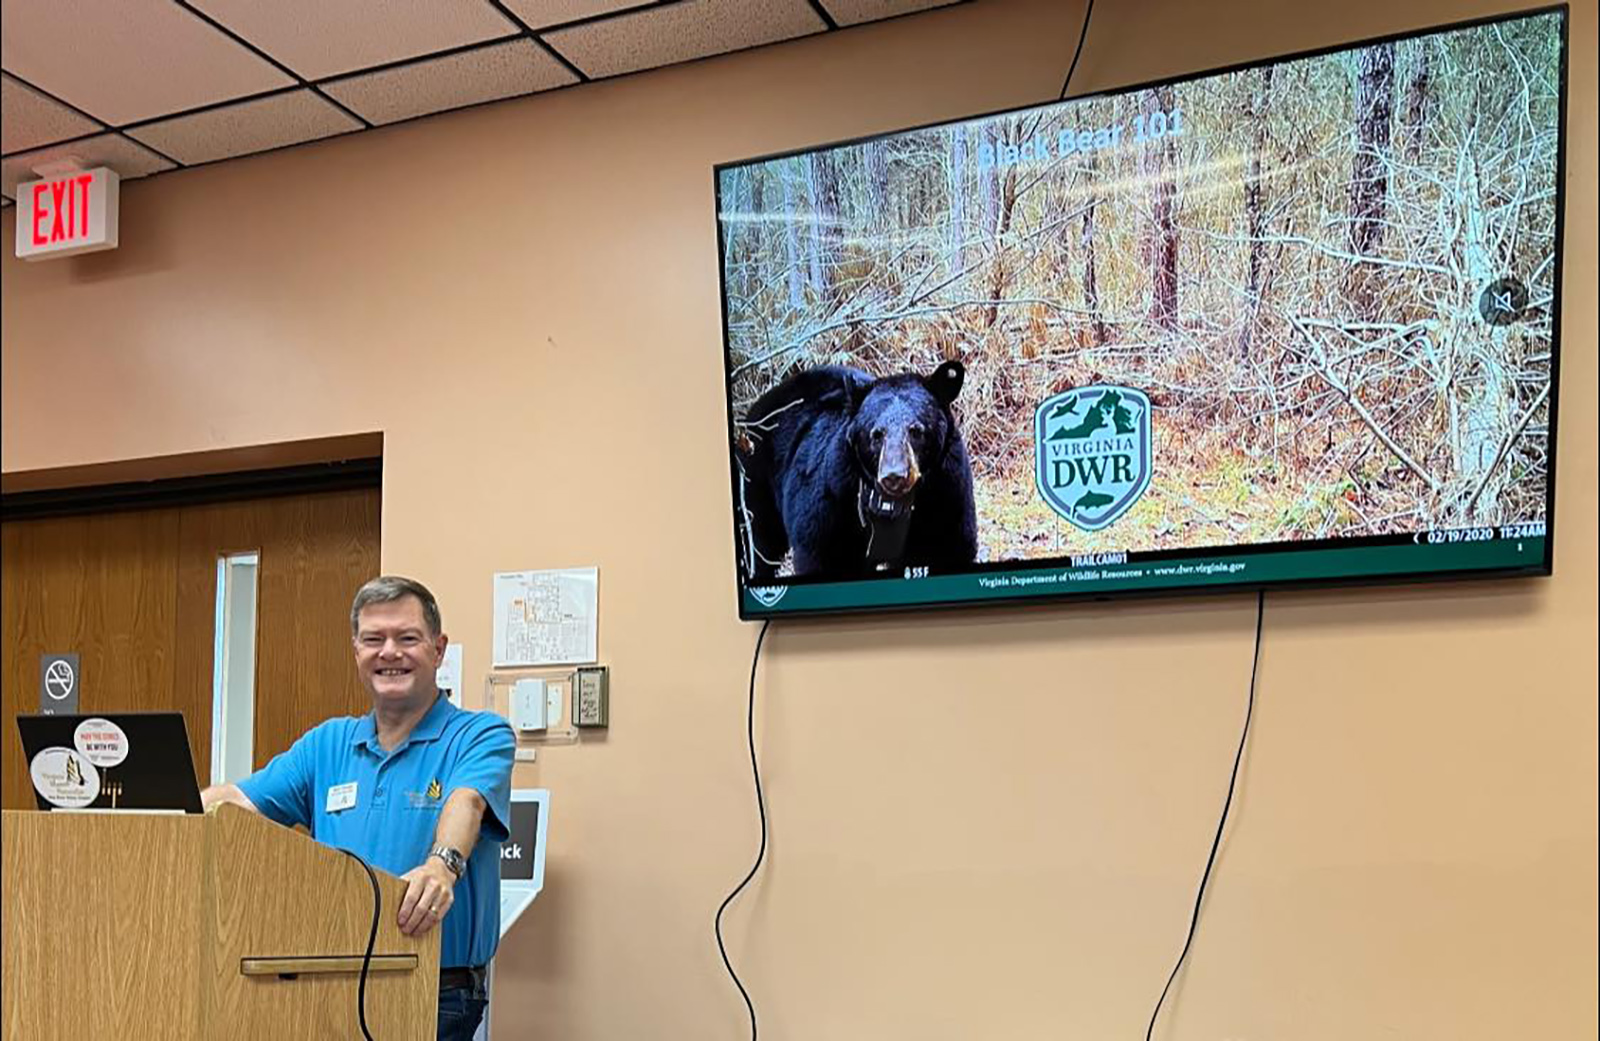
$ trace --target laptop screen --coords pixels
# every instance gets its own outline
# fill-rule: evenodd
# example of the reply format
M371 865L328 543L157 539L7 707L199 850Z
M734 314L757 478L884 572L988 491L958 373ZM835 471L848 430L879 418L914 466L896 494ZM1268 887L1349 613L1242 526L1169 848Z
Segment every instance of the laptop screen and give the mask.
M548 789L516 789L511 792L509 835L502 845L501 882L518 882L528 884L536 891L542 888L544 871L544 847L548 826L547 814L549 793Z
M203 811L184 719L178 712L124 712L99 715L18 715L17 721L39 810Z

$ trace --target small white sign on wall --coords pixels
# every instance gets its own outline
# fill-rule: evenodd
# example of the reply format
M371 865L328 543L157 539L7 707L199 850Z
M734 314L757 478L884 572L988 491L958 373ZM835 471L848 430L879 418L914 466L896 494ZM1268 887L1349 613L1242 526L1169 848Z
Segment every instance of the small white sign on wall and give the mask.
M446 692L451 703L460 708L464 708L463 697L463 647L460 643L452 642L447 645L443 659L436 671L436 686Z
M119 176L110 168L98 167L90 170L70 171L41 180L19 184L16 195L15 256L25 260L40 260L116 248L119 240L118 223Z

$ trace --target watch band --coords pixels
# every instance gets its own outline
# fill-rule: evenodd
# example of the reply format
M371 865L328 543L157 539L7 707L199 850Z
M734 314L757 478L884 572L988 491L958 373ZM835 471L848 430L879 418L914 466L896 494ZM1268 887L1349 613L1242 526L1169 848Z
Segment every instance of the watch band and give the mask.
M464 873L466 868L466 859L459 851L446 845L441 844L435 847L430 851L430 855L440 858L458 880Z

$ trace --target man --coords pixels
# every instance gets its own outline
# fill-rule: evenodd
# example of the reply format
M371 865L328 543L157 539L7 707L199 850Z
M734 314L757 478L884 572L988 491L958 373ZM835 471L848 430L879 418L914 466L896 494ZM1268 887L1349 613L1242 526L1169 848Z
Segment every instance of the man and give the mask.
M437 924L442 928L438 1036L441 1041L465 1041L473 1036L487 1004L486 966L499 940L499 845L508 835L510 780L516 740L507 722L494 714L458 710L438 691L435 674L447 644L435 598L420 582L386 575L369 581L356 593L350 613L357 671L373 702L370 715L331 719L313 728L259 771L235 785L214 786L201 793L206 808L227 801L286 825L304 825L318 841L352 851L374 866L401 877L408 884L397 917L405 935L421 935Z

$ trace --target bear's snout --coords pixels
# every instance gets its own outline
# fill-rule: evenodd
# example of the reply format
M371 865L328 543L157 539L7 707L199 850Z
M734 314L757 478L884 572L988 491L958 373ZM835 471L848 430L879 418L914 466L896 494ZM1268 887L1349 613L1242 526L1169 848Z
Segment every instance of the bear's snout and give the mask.
M920 478L920 472L915 451L905 436L890 439L884 445L879 456L876 479L879 490L886 496L892 498L902 498L912 491Z

